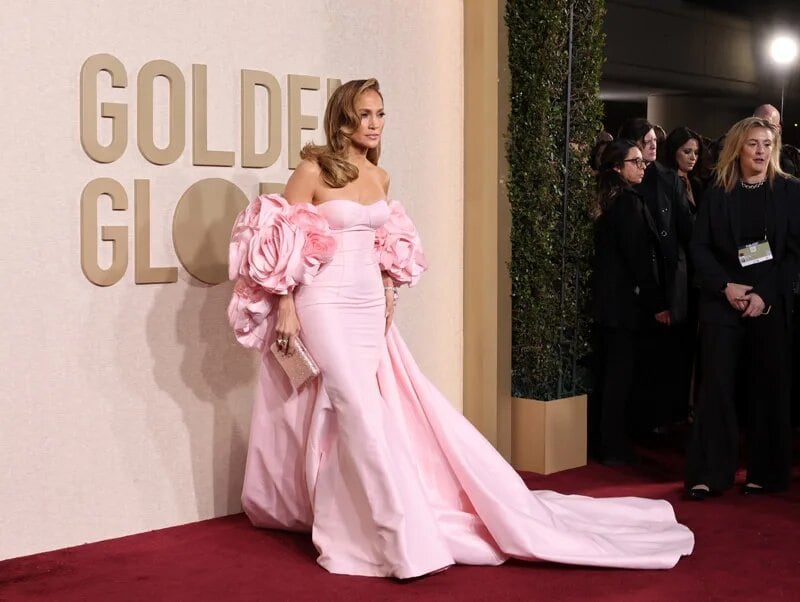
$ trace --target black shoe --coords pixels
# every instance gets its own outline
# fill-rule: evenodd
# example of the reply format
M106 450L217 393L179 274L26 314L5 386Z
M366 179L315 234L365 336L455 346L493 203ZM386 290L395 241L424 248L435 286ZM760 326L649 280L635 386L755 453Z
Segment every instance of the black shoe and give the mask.
M717 497L721 495L721 492L711 489L707 489L695 486L686 490L687 497L691 500L702 501L710 497Z
M772 492L773 490L767 487L760 486L756 484L752 483L747 483L742 486L741 492L745 495L762 495L767 494Z

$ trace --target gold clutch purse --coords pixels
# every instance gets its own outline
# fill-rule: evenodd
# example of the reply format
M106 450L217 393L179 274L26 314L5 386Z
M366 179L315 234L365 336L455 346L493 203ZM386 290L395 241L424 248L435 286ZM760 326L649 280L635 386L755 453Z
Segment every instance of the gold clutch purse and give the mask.
M291 344L293 353L288 355L278 349L276 340L271 344L270 350L286 374L295 390L299 390L305 383L319 375L320 370L317 364L299 337L293 336Z

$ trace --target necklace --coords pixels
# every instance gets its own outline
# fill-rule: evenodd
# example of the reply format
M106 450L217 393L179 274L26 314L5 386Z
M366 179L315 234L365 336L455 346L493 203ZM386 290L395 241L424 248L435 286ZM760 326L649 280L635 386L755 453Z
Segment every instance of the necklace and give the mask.
M754 183L747 183L742 180L740 180L740 184L743 189L748 190L754 190L759 188L764 184L765 180L762 180L758 182Z

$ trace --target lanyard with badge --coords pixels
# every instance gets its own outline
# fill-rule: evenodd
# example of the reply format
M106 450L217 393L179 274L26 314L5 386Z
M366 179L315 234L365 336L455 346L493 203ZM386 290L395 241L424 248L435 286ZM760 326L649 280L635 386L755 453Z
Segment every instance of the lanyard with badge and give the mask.
M738 258L741 266L746 267L772 260L773 256L770 245L767 238L767 230L766 207L765 206L764 234L763 240L753 242L743 245L738 248Z
M745 267L772 260L773 257L769 243L766 237L766 231L765 236L762 241L752 243L739 247L738 252L739 261L741 266Z
M754 242L743 246L738 249L738 255L740 264L745 267L772 260L773 257L769 243L767 239L766 226L765 227L764 240L759 242ZM769 314L772 308L770 304L761 314L765 316Z

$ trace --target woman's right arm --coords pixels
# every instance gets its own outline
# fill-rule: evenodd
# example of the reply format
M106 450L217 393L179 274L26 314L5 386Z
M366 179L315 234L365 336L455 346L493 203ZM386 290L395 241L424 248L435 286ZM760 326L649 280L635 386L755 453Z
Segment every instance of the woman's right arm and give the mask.
M724 289L730 278L717 259L712 249L711 228L711 208L716 202L716 194L719 194L719 190L715 189L706 193L704 200L700 204L690 245L690 250L700 281L701 287L709 293L718 293Z
M289 355L293 354L293 338L299 334L300 330L300 325L295 308L293 291L279 297L277 306L276 323L275 329L277 338L277 345L279 349Z
M313 203L320 178L320 170L316 162L304 160L298 166L287 182L283 196L290 204ZM292 339L300 333L300 325L295 306L293 292L289 291L286 295L280 295L277 306L276 323L275 327L278 343L278 347L288 355L292 354L293 350Z

